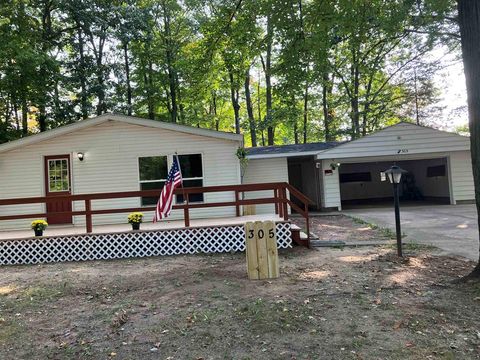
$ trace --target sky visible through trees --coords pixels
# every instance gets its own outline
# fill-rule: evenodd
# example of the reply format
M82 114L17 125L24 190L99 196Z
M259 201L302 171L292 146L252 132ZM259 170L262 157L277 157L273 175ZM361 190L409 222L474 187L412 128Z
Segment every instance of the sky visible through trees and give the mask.
M244 133L247 146L336 140L357 138L398 121L408 121L440 127L454 127L448 120L457 116L445 110L445 94L452 93L438 80L460 56L456 3L449 0L398 1L384 0L333 1L317 0L208 0L125 0L5 0L0 8L0 143L108 112L114 112L207 128Z

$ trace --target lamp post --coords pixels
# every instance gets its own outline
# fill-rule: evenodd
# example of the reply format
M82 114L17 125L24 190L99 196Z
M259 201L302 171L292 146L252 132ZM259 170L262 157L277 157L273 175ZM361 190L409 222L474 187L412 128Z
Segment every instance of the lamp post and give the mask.
M401 182L402 174L408 172L395 165L394 165L389 169L384 172L388 177L389 181L393 184L394 199L395 217L396 228L397 248L397 254L400 258L403 256L402 251L401 227L400 220L399 196L398 185Z

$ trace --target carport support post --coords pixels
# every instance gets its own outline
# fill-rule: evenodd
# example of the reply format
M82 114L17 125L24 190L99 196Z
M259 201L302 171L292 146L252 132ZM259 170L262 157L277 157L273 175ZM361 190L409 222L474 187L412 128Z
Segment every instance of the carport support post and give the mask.
M396 229L397 247L397 253L399 257L403 257L402 250L401 227L400 220L399 196L398 189L398 185L397 183L393 183L394 198L395 218Z

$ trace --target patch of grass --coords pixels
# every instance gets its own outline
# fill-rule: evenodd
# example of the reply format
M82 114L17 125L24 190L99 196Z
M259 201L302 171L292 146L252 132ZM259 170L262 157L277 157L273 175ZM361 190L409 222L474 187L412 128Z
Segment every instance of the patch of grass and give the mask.
M48 285L43 286L41 285L33 286L17 292L17 296L15 299L10 297L4 297L0 303L1 307L9 309L12 313L21 313L27 310L35 310L41 308L47 303L52 303L65 296L71 293L71 287L67 283L52 286Z
M408 243L403 243L403 249L407 251L430 250L430 251L433 250L439 249L433 245L421 244L413 242L406 242Z
M283 301L277 302L266 301L260 298L252 302L247 303L236 311L236 316L243 322L260 333L266 333L282 331L295 332L306 328L313 320L312 314L313 312L310 307L297 304L292 304Z
M12 320L2 319L0 330L0 345L5 346L7 344L13 343L22 340L25 330L23 325L20 320L16 319Z
M438 248L432 245L422 244L421 244L413 242L404 242L406 243L402 243L402 247L403 251L413 251L411 252L420 251L430 251L435 250ZM383 246L385 247L383 248L390 249L396 249L398 245L394 244L388 244Z
M366 226L373 230L376 230L380 232L383 236L391 239L396 238L396 234L392 229L384 227L381 227L373 223L370 223L359 218L355 217L351 217L354 223ZM403 238L407 235L403 234L402 236Z

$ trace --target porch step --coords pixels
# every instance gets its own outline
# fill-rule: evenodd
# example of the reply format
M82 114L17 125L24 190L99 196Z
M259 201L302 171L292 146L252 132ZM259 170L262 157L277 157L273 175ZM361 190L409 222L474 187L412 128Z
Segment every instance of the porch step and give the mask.
M294 243L301 246L310 247L310 242L309 242L307 234L304 233L299 226L295 225L296 224L291 224L291 229L292 239Z

